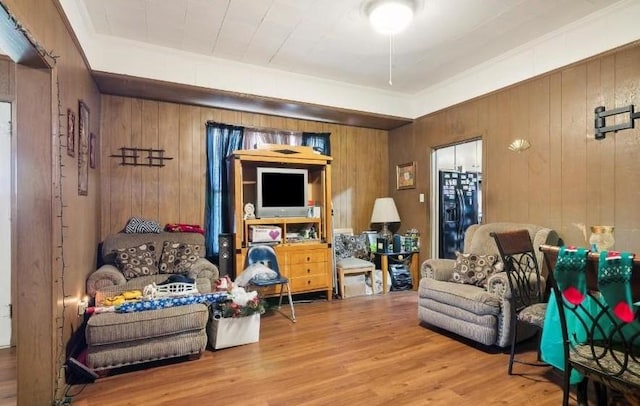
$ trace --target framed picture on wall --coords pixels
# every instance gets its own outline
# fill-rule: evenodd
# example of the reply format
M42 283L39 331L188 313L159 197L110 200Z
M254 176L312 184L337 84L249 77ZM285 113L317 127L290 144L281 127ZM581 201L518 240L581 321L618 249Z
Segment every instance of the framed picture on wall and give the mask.
M97 139L95 134L94 133L90 133L89 144L89 165L91 169L95 169L96 167L97 142Z
M397 190L407 189L411 189L416 187L416 162L411 162L405 164L397 165L396 169L397 179Z
M79 102L79 120L78 143L78 194L84 196L88 195L88 179L89 157L89 114L90 112L88 107L81 99Z
M70 108L67 111L67 141L66 139L67 145L67 154L72 157L76 156L75 155L75 114Z

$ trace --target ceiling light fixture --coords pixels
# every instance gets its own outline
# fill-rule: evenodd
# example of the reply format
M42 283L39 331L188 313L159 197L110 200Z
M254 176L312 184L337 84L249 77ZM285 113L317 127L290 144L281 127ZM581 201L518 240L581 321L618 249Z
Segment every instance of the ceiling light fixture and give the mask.
M379 0L369 3L368 14L370 22L375 30L380 33L391 36L397 34L403 30L409 25L413 18L414 6L411 1L395 0Z
M374 30L384 35L389 35L389 85L392 85L392 64L394 49L394 36L408 27L412 20L416 7L415 0L373 0L366 4L365 11Z

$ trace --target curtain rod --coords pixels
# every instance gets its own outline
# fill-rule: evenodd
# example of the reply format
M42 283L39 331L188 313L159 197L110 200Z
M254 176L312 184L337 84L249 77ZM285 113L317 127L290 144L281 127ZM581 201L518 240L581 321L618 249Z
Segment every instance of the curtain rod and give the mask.
M289 130L280 129L269 127L262 127L248 126L240 124L234 123L223 123L213 120L208 120L205 124L219 124L233 126L238 127L242 127L246 130L258 131L267 132L284 132L300 134L307 133L311 133L330 134L330 131L311 131Z

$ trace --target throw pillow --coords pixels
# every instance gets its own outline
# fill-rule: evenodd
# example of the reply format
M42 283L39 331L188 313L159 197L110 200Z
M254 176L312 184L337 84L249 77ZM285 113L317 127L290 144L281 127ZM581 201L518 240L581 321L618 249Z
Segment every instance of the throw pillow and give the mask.
M353 257L369 261L372 261L372 255L369 249L369 245L367 235L364 233L356 236L344 234L335 235L335 242L336 258L341 259Z
M131 217L128 221L125 227L125 233L160 233L162 230L162 228L158 222L138 217Z
M159 273L185 273L189 271L194 263L199 259L200 246L196 244L191 244L172 241L165 241L159 263Z
M453 282L476 285L480 287L484 287L489 276L498 271L494 265L495 265L498 260L498 255L484 255L469 253L464 253L456 252L456 260L452 277Z
M127 280L142 276L158 274L158 270L154 243L148 243L137 246L115 250L115 261L118 268Z

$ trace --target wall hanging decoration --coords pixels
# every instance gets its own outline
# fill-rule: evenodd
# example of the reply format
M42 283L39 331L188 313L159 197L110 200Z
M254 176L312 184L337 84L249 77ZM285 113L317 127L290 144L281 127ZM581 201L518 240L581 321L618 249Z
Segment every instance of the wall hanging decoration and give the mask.
M71 109L67 109L67 154L72 157L76 156L75 155L75 114Z
M89 114L90 112L88 107L81 99L79 102L79 115L78 148L78 194L84 196L88 196L88 189L89 145Z
M89 144L89 164L90 168L94 169L96 168L97 150L97 139L95 134L94 133L90 133Z
M530 148L530 143L525 139L516 139L509 145L508 149L515 152L521 152L526 150Z
M120 165L131 166L140 166L161 167L165 167L164 160L173 160L173 157L164 156L165 150L161 149L127 147L126 147L120 147L120 154L113 154L109 156L121 159ZM139 153L144 152L148 155L143 158Z
M397 190L407 189L411 189L416 187L416 162L411 162L401 165L397 165L396 169L397 181Z

